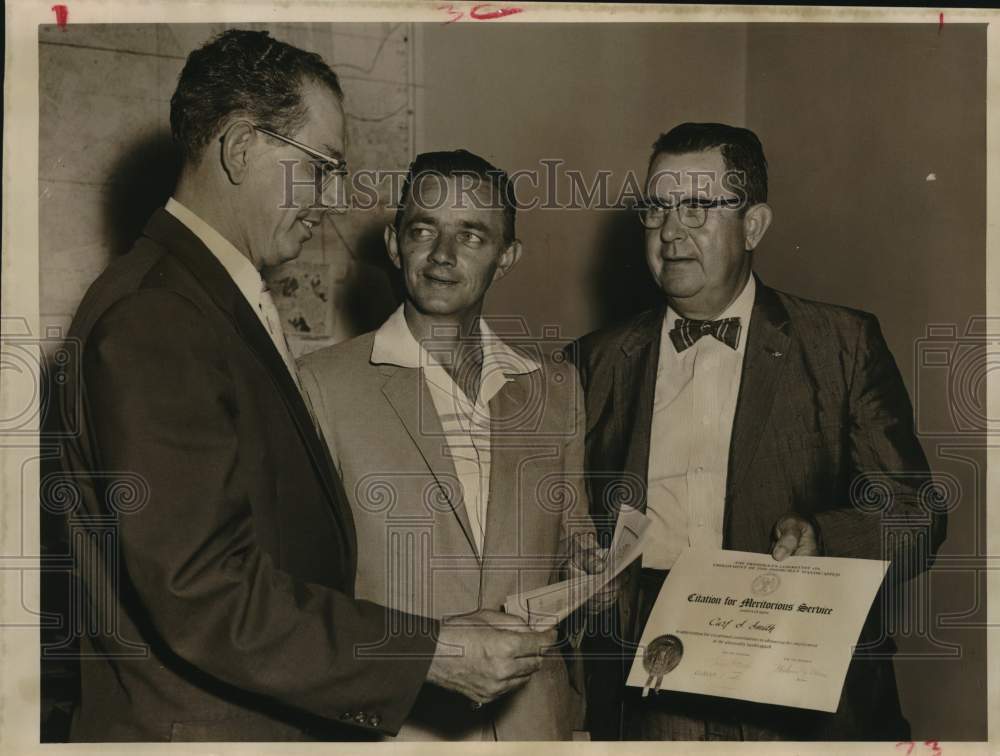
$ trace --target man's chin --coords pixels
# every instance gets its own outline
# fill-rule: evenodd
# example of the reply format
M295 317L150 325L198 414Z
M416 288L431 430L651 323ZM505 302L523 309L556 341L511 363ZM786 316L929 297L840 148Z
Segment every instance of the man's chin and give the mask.
M659 286L667 297L682 299L692 297L698 294L704 287L704 281L700 280L694 280L690 277L673 275L661 274L658 280Z
M461 314L467 307L443 296L423 296L419 297L411 297L411 300L416 309L424 314L443 317L448 317Z
M300 256L304 247L304 241L297 243L289 243L282 246L276 250L275 261L272 265L280 265L296 259Z

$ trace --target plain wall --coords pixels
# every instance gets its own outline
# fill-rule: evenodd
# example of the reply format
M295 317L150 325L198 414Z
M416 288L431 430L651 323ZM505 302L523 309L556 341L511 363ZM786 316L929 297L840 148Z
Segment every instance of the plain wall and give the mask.
M541 160L563 160L565 169L581 171L589 184L599 170L611 170L610 189L620 187L628 170L643 178L650 145L663 128L684 119L742 121L745 108L746 26L738 24L700 25L641 24L493 25L420 25L423 75L417 107L417 151L466 147L506 170L544 170ZM641 252L641 226L631 212L609 209L535 209L519 213L517 231L525 246L524 256L514 271L490 290L486 312L503 316L523 316L532 335L551 325L568 337L576 337L632 310L638 302L647 302L653 290ZM567 203L570 195L566 180L560 182L558 202Z

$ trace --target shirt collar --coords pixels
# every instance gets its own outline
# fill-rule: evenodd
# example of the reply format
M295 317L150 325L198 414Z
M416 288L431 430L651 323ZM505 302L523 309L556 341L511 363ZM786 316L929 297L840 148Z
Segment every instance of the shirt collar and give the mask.
M241 253L237 248L197 214L171 196L164 208L195 234L223 266L241 292L253 308L257 308L261 293L265 287L261 275L248 258Z
M371 359L372 364L388 364L406 368L440 367L439 363L414 337L405 319L404 305L400 305L375 333ZM482 372L484 379L495 379L501 375L506 376L524 374L540 369L539 363L528 356L515 351L494 333L485 320L480 319L479 323L483 349L484 362Z
M755 276L751 273L741 292L715 320L719 320L732 317L740 318L740 331L736 347L734 351L743 352L745 348L746 338L751 318L756 291L756 283ZM675 320L682 317L668 303L664 321L665 327L662 332L662 338L667 338L668 331L674 327Z

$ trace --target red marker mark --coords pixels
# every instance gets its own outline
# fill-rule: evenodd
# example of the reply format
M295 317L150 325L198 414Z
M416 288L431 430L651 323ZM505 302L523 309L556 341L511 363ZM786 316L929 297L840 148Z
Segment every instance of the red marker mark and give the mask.
M437 10L443 10L450 14L451 18L445 23L448 24L453 23L459 20L464 14L460 11L456 11L452 5L449 4L447 5L438 6Z
M55 12L57 25L64 30L65 30L68 20L68 7L62 4L52 5L51 10Z
M945 22L944 19L944 14L943 12L939 12L939 25L938 32L940 33L943 27Z
M477 5L470 11L470 15L473 19L480 20L492 20L512 15L523 12L523 8L511 7L506 7L495 10L481 10L490 7L489 5Z
M942 752L939 741L933 740L925 740L922 745L926 747L917 753L929 753L933 756L941 756ZM896 743L896 748L905 747L906 750L904 756L909 756L913 754L916 743L913 741L902 741Z
M484 21L494 20L523 12L523 8L513 7L504 7L493 9L491 5L487 4L481 4L473 7L469 12L471 20ZM436 9L446 11L450 16L449 20L444 23L448 24L461 20L464 16L464 12L460 10L456 10L452 4L438 5Z

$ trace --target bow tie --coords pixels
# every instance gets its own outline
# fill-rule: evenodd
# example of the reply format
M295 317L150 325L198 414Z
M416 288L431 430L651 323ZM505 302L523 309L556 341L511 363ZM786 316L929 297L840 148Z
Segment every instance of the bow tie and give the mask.
M703 336L708 334L735 350L738 343L741 328L740 317L731 317L719 320L698 320L679 318L675 320L675 327L668 332L678 354L694 344Z

